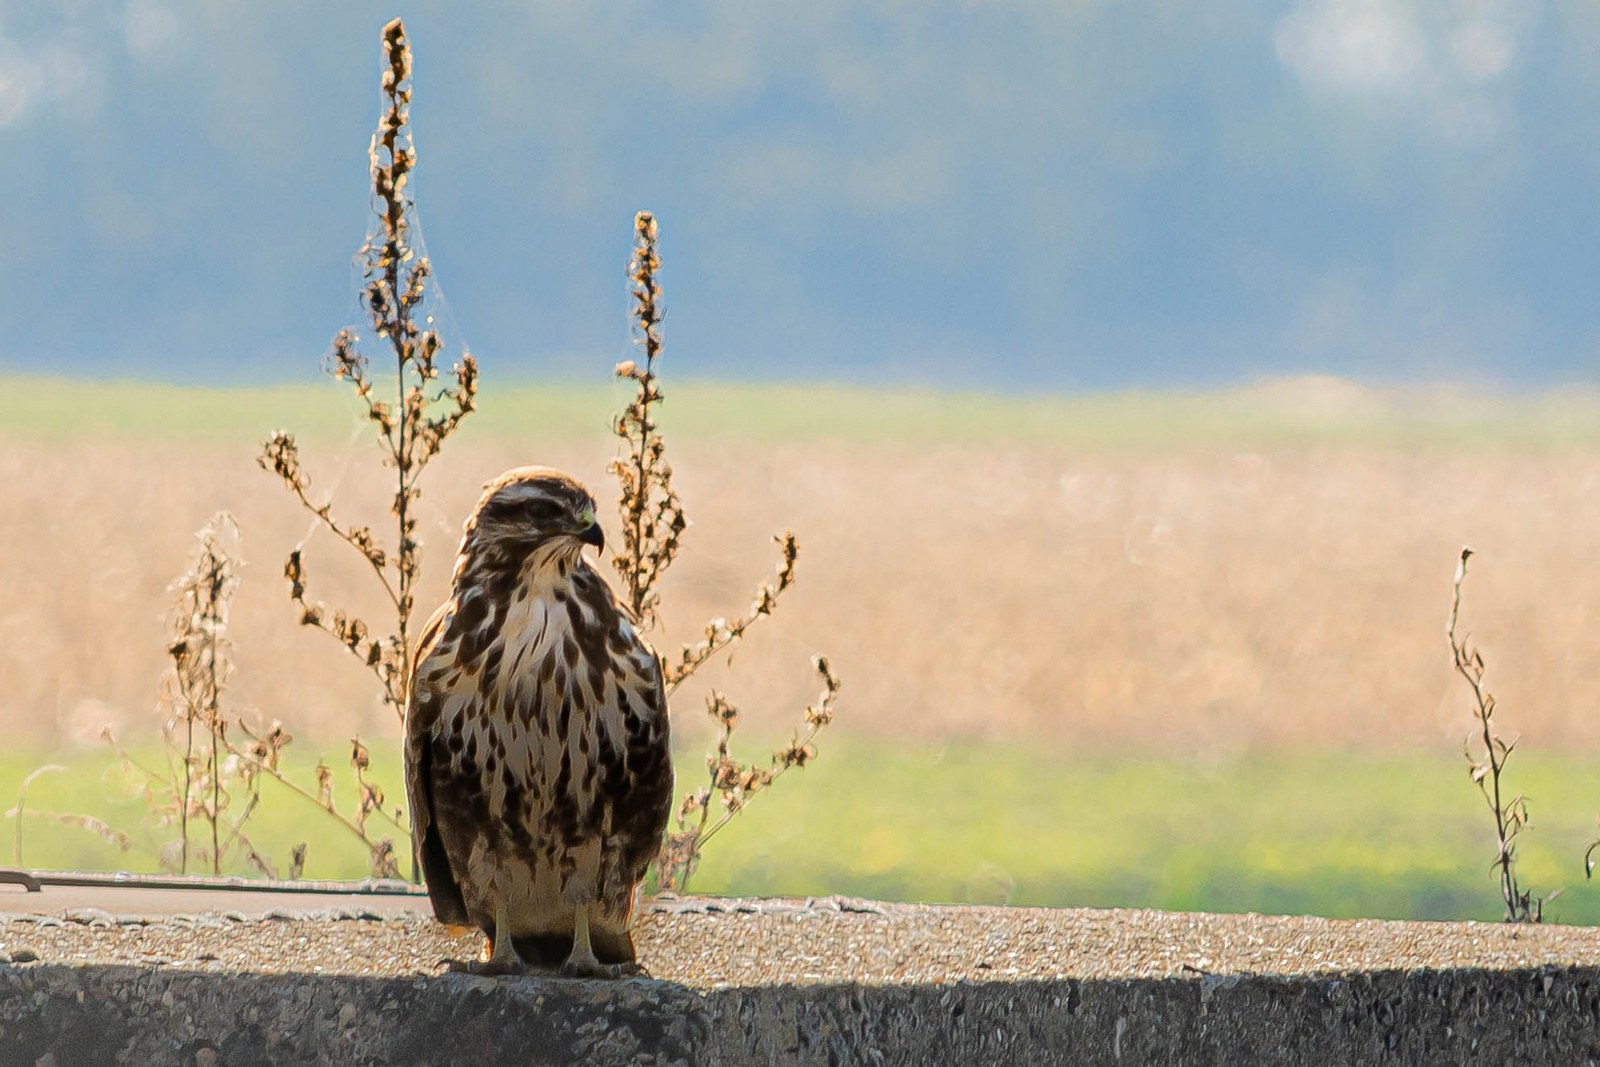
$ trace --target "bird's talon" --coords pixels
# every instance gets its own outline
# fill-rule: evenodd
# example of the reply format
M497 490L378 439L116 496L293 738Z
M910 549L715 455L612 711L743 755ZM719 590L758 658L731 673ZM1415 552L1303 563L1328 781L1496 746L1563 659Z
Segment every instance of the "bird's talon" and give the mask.
M520 976L527 975L526 965L519 959L514 957L506 961L476 961L463 963L458 961L452 963L451 970L480 977Z

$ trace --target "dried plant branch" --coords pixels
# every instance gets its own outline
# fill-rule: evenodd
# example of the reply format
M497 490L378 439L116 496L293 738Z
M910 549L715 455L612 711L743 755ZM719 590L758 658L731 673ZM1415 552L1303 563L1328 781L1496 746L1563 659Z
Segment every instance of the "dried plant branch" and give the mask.
M213 874L220 874L230 847L238 849L253 868L269 871L271 865L254 848L244 830L259 805L259 792L248 778L249 799L237 815L229 818L234 783L241 779L223 705L226 686L233 672L227 629L231 601L238 584L238 562L221 543L225 532L237 536L236 524L226 512L220 512L197 533L198 546L188 569L173 583L174 603L166 649L170 662L159 697L168 714L163 724L165 767L159 771L140 762L105 728L100 735L128 767L144 777L143 792L153 824L178 827L178 838L160 847L161 866L187 872L191 859L206 858ZM91 817L63 813L59 819L93 830L105 840L125 849L131 844L126 835ZM194 844L190 824L199 817L209 828L209 846Z
M798 551L797 539L791 531L773 538L780 546L780 559L777 569L776 586L763 581L748 612L731 623L722 618L713 619L706 626L701 642L681 648L677 662L664 664L664 679L669 695L697 670L719 652L740 640L756 621L771 614L780 596L793 585Z
M662 402L656 363L662 349L659 227L652 213L639 211L634 220L635 244L628 271L633 301L632 328L644 362L627 361L616 366L616 376L634 383L636 392L612 425L626 452L609 466L618 479L622 544L613 561L623 583L628 608L641 627L656 624L660 582L677 555L689 520L672 483L673 473L655 417L655 407ZM656 885L682 892L699 861L700 849L758 794L793 767L802 767L816 755L811 743L819 730L831 721L839 683L823 655L812 662L825 683L821 698L806 710L804 737L798 731L790 745L774 754L768 767L740 762L731 753L731 737L741 714L722 692L710 693L707 709L718 725L717 747L707 758L709 785L686 796L677 814L678 832L667 834L656 868ZM674 663L662 658L663 681L669 696L715 655L742 640L756 621L770 615L795 578L799 542L791 531L773 538L781 546L776 582L763 582L748 612L731 622L721 617L708 623L699 642L684 645ZM713 795L721 797L722 812L714 821L710 815Z
M220 512L196 534L199 546L188 570L174 583L175 603L166 653L171 661L161 701L170 709L164 732L168 740L168 786L174 802L179 829L178 870L187 872L191 854L190 817L198 815L209 824L211 872L220 875L223 855L221 840L222 814L228 802L222 759L226 744L227 721L222 710L223 693L233 670L227 630L230 603L238 584L237 563L221 543L224 532L238 533L235 522L226 512ZM203 751L197 749L197 733L208 741ZM176 745L179 733L182 737L181 752Z
M332 377L351 383L376 428L384 462L395 473L391 506L395 538L393 551L383 545L369 526L341 522L333 514L331 501L316 503L309 497L309 483L293 435L279 430L265 443L258 465L278 476L304 510L362 556L384 590L395 616L391 632L378 636L364 620L307 599L302 544L291 552L284 567L292 601L301 609L300 622L329 633L374 672L382 687L382 699L403 721L415 601L413 589L422 564L415 512L421 474L466 416L476 409L478 367L468 352L452 368L453 385L434 387L439 375L436 361L444 342L422 309L432 274L431 262L413 246L415 204L406 189L418 158L410 132L411 56L402 22L398 18L383 28L384 68L381 83L383 111L368 150L375 222L362 249L365 309L375 337L387 345L392 374L390 399L380 399L357 335L347 328L335 337L327 368Z
M105 842L115 846L121 851L129 851L133 845L133 840L129 835L95 817L83 814L58 812L36 809L23 812L16 808L6 811L7 817L18 817L19 828L22 814L88 830ZM22 866L21 855L19 846L17 865Z
M814 656L813 665L824 685L817 701L804 710L805 734L797 732L787 747L774 751L766 767L735 759L731 750L731 739L742 713L722 693L713 690L707 701L707 712L718 726L717 746L707 757L708 785L684 796L675 816L679 831L668 834L658 863L657 882L659 888L684 893L697 866L703 847L759 794L767 790L790 769L802 768L817 755L812 743L819 731L832 722L835 698L841 687L825 656ZM713 797L718 800L722 811L713 821L711 817Z
M244 828L259 806L259 791L253 780L240 774L235 747L228 738L228 719L223 708L226 686L233 672L228 626L232 598L238 586L238 562L223 544L224 533L238 534L235 522L226 512L219 512L196 534L198 546L187 570L173 584L174 602L166 648L170 663L159 694L167 713L163 726L165 765L160 771L141 763L105 728L100 735L128 767L143 776L143 792L153 824L178 827L178 839L161 846L161 865L187 873L191 859L206 858L213 874L220 874L229 848L237 848L253 868L270 871L271 865L251 844ZM52 812L57 820L89 829L124 850L132 846L127 835L90 816ZM236 817L226 815L234 797L231 783L243 778L250 797ZM198 817L209 827L209 846L195 846L190 824Z
M1486 668L1483 658L1466 636L1457 637L1462 589L1472 548L1462 548L1454 578L1452 603L1446 632L1455 671L1466 681L1473 699L1473 713L1477 721L1478 742L1482 747L1482 760L1473 755L1471 735L1462 743L1471 778L1481 791L1495 824L1497 851L1492 867L1498 868L1499 885L1507 922L1541 922L1543 899L1533 899L1531 892L1520 889L1515 872L1515 840L1529 823L1528 807L1522 793L1506 800L1503 790L1504 769L1517 741L1507 743L1498 734L1492 721L1497 704L1485 681Z
M282 752L293 742L293 737L278 721L257 734L241 722L241 728L249 739L247 746L230 748L231 753L238 757L247 780L255 782L264 777L272 779L289 792L323 811L358 839L366 849L372 876L383 878L400 878L392 840L387 836L375 838L367 832L367 818L376 812L409 841L410 833L400 809L396 808L392 815L383 809L384 793L381 787L366 780L365 773L370 766L370 756L359 738L352 738L351 766L355 772L359 791L356 817L341 814L335 803L333 771L320 761L317 766L317 789L315 793L288 777L281 769ZM291 860L292 877L296 877L305 864L305 844L296 847Z
M146 778L146 795L148 800L151 789L155 787L165 787L170 783L172 776L169 751L169 770L165 773L159 772L142 764L123 746L117 742L110 726L102 727L100 738L120 756L125 767L137 771Z
M367 623L340 610L329 613L325 605L306 601L306 586L301 547L295 547L286 560L284 574L289 583L289 598L301 608L300 625L318 628L332 636L373 673L383 688L384 702L404 709L406 679L406 659L399 635L394 633L386 637L370 637Z
M366 773L370 767L370 756L366 747L358 737L351 737L352 750L350 760L358 788L358 807L357 822L364 830L367 817L375 815L392 826L409 840L410 830L402 809L395 807L392 814L385 808L385 792L379 784L367 780Z
M627 456L609 465L619 479L623 545L612 561L624 583L627 604L635 619L643 626L653 625L659 597L656 586L676 555L688 521L672 483L672 468L665 458L665 446L654 418L653 408L663 400L654 367L662 346L659 329L662 317L661 293L657 278L660 265L657 222L649 212L639 212L635 219L635 249L628 270L632 287L634 340L644 354L643 367L630 360L616 366L616 376L635 382L637 393L613 423L614 432L627 446Z
M14 835L14 855L15 865L19 868L24 868L23 835L23 815L27 813L26 803L28 790L36 779L47 773L66 772L67 768L57 764L46 764L34 770L26 776L20 786L17 806L7 811L5 816L15 820Z

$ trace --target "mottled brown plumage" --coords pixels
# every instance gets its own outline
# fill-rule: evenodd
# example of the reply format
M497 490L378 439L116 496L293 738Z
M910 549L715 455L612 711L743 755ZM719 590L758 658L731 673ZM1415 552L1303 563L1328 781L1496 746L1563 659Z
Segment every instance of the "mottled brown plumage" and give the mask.
M635 889L660 846L672 798L666 704L658 658L637 634L602 577L581 554L585 544L603 547L590 494L572 478L548 468L524 466L490 481L464 529L449 600L433 615L420 638L409 694L406 728L406 772L415 843L438 920L483 929L493 947L491 970L561 964L566 973L598 975L635 962L629 926Z

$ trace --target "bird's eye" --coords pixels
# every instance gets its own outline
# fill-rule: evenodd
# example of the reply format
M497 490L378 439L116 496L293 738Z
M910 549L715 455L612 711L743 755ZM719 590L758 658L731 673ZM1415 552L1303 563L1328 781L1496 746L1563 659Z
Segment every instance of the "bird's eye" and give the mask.
M530 521L539 525L548 525L558 518L558 507L550 501L534 501L527 505L527 516Z

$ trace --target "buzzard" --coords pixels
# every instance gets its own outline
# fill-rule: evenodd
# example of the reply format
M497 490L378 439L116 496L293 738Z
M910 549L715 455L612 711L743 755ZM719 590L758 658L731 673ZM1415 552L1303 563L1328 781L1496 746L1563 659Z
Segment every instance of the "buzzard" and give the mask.
M493 949L481 973L518 973L528 964L575 976L616 976L636 962L629 925L635 890L660 846L673 795L667 711L660 663L582 551L586 544L604 550L593 498L575 479L548 467L520 467L489 482L464 528L449 599L432 615L419 640L408 695L405 754L413 837L436 917L447 925L481 928Z

